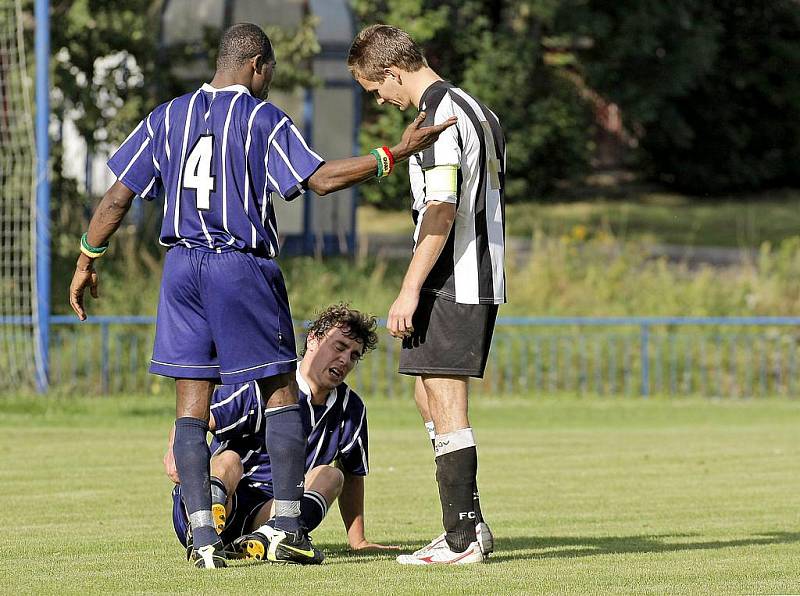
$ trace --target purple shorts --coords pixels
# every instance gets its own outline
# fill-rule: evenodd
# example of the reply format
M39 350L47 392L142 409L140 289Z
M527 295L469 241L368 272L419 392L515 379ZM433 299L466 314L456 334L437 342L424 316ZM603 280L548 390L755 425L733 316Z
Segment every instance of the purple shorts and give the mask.
M166 253L159 303L155 342L149 372L169 377L216 380L224 384L240 383L294 371L296 367L296 346L284 280L277 264L273 260L237 251L215 253L175 246Z

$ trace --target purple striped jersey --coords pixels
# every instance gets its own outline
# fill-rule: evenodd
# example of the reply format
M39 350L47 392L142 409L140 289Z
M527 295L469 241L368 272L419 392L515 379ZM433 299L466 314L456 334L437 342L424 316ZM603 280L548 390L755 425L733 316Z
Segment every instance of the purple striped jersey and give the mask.
M303 426L308 435L305 466L306 473L317 465L330 464L337 460L348 474L364 476L368 474L368 431L365 406L361 398L344 383L330 391L324 405L316 406L310 402L310 388L298 370L299 402ZM261 488L271 493L272 479L270 459L266 451L264 425L264 407L258 386L254 381L235 385L224 385L217 388L212 398L211 412L214 418L216 427L211 445L212 454L231 449L242 457L244 472L242 484L255 488Z
M254 98L244 86L234 85L219 89L205 83L201 88L157 107L138 125L108 161L109 167L124 185L145 199L153 200L164 190L164 207L160 241L165 246L181 245L206 251L249 250L274 257L279 249L277 225L272 204L272 192L289 201L304 193L303 184L324 161L309 147L289 117L271 103Z

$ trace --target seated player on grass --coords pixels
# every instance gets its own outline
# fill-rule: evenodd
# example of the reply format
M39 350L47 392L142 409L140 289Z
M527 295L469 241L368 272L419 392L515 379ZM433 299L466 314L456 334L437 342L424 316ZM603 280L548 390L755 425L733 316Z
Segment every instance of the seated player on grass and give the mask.
M343 382L356 363L377 344L376 319L340 303L329 307L318 316L309 329L304 356L297 371L302 419L307 434L305 491L300 504L300 521L308 533L319 525L335 499L339 498L339 507L350 547L356 550L398 548L369 542L365 537L364 520L364 477L368 472L368 439L366 410L361 398ZM266 451L263 429L264 403L256 383L217 387L212 399L209 429L213 433L211 471L213 510L215 524L228 550L242 558L282 562L280 553L269 549L273 530L269 522L274 513L270 459ZM173 520L176 533L183 545L188 547L191 540L187 515L181 499L180 485L171 450L171 434L170 446L164 459L167 474L177 485L173 491Z

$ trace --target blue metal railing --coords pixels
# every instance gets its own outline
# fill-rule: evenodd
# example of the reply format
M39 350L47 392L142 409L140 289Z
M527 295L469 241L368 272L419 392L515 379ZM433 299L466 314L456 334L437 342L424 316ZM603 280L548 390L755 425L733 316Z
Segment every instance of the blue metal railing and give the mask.
M474 384L476 393L550 395L564 392L585 395L621 395L646 397L654 394L746 397L776 395L795 396L798 385L798 363L800 359L800 317L500 317L497 324L485 379ZM51 385L60 389L103 393L169 390L172 381L147 374L155 317L134 316L95 316L82 323L71 316L53 316L50 351ZM366 395L391 397L410 394L413 379L396 374L399 351L399 343L382 331L379 346L352 372L352 385ZM13 321L9 318L0 318L0 324ZM299 332L305 326L295 323Z

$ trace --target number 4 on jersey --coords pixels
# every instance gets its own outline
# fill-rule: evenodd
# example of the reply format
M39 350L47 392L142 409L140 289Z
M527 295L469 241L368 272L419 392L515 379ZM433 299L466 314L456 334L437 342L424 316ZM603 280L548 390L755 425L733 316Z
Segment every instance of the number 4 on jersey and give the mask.
M196 193L196 204L198 210L210 210L210 193L215 190L215 177L211 173L211 166L213 150L213 135L204 135L199 138L189 154L185 162L183 188L194 189Z

